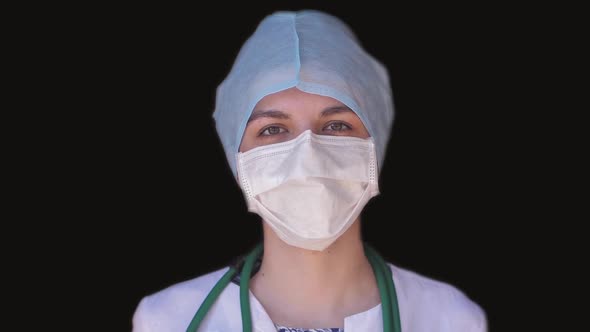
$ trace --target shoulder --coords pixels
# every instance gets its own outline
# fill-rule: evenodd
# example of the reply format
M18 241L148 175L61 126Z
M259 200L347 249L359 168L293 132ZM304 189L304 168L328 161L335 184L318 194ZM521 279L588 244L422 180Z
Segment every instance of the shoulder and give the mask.
M424 276L412 271L389 264L391 268L399 303L401 318L405 317L410 329L420 330L426 328L425 324L441 327L447 327L447 331L475 331L480 332L487 331L487 319L484 310L461 290L451 284ZM426 316L429 320L423 320Z
M139 332L172 331L186 329L196 311L212 288L228 269L226 267L192 279L177 283L141 299L133 315L133 332Z

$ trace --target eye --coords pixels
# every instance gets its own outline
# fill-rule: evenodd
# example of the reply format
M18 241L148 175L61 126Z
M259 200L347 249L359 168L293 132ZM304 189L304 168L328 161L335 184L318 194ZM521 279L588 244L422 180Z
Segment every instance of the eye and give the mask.
M338 121L336 122L332 122L323 128L324 131L340 132L350 130L353 128L351 126L343 122Z
M269 126L264 128L260 131L259 136L269 136L281 134L287 131L283 128L278 126Z

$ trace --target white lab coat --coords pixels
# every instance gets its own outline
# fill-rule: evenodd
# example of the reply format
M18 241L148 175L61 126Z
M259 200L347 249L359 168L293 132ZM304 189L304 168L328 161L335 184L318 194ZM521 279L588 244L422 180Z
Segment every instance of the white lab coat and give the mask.
M404 269L389 264L394 279L401 319L402 332L487 332L487 322L485 312L458 289L448 284L425 277ZM196 278L176 284L142 299L133 315L133 332L184 332L204 299L215 284L229 268L224 268ZM221 294L207 315L198 332L230 332L242 331L239 297L239 286L231 282ZM381 304L368 310L346 317L344 323L344 332L382 331L382 319ZM252 331L261 332L277 332L276 327L256 297L250 291L250 301L253 325Z

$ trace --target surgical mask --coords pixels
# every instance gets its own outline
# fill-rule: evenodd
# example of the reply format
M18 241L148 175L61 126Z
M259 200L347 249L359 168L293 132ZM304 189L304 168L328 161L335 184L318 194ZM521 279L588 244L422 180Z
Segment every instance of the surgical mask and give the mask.
M286 244L306 249L321 251L330 245L352 225L370 199L379 194L375 145L371 137L367 139L352 137L317 135L308 130L290 141L258 147L243 153L238 153L236 159L239 184L247 201L248 210L258 214Z

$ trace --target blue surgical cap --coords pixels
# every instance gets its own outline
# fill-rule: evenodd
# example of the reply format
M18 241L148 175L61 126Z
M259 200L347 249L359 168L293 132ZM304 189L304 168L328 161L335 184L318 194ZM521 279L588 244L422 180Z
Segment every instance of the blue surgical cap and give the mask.
M330 97L342 102L356 113L364 124L376 145L378 162L381 169L394 117L394 105L387 70L382 64L365 51L349 26L335 16L316 10L303 10L295 12L281 11L266 16L259 24L254 32L246 41L239 52L228 75L217 88L214 115L216 128L232 171L236 177L236 156L249 118L256 104L264 97L270 94L294 87L306 92Z

